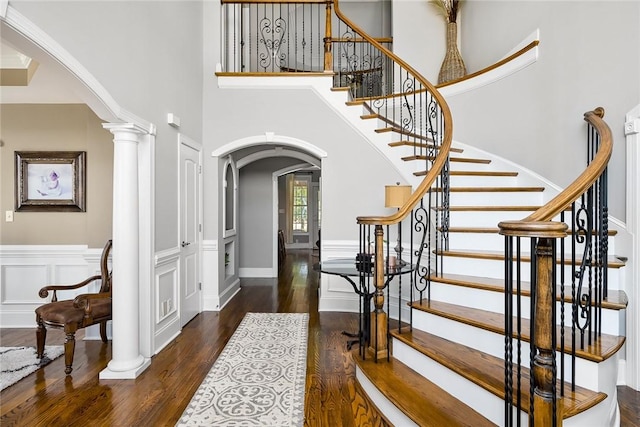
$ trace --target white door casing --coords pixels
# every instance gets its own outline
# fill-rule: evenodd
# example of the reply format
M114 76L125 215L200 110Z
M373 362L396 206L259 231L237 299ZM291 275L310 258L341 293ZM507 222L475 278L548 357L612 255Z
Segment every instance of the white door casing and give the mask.
M200 212L201 202L200 189L201 149L195 144L181 135L180 140L180 241L181 245L180 256L180 322L182 328L196 315L202 311L202 295L200 281L200 264L201 218Z

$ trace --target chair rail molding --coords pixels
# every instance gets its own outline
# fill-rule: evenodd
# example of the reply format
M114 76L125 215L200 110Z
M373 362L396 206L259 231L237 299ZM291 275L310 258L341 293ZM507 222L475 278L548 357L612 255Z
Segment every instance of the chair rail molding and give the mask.
M627 322L626 363L624 367L626 385L636 390L640 390L640 292L638 285L640 281L640 212L638 206L640 199L639 191L640 187L640 173L637 167L640 162L640 104L627 114L624 128L626 137L626 216L627 228L632 237L631 256L627 264L629 271L626 290L629 300L629 305L627 309Z

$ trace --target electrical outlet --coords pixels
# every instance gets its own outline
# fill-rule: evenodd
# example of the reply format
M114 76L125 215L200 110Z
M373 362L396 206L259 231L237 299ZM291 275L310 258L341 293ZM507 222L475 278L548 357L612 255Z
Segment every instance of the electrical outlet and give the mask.
M5 221L8 222L13 222L14 218L14 212L12 211L6 211L5 214Z

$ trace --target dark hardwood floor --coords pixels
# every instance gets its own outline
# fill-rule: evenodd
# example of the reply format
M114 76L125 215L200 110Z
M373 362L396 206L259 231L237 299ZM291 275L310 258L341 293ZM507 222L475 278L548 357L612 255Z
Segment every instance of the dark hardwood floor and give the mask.
M346 337L341 334L342 330L357 330L357 315L352 313L318 312L318 274L312 270L312 264L318 260L311 251L289 251L279 279L259 279L243 280L240 293L220 312L205 312L195 317L177 338L153 358L151 366L135 380L98 380L98 375L111 358L111 343L103 344L99 341L83 341L80 333L77 342L73 373L69 376L64 375L64 357L59 358L0 393L0 426L174 426L190 399L242 319L247 312L306 312L310 313L305 409L307 426L387 426L386 422L364 396L355 380L354 365L345 347ZM640 393L626 387L618 387L623 427L637 426L640 418ZM0 329L0 346L35 345L35 329ZM63 344L63 332L52 330L48 334L47 345Z

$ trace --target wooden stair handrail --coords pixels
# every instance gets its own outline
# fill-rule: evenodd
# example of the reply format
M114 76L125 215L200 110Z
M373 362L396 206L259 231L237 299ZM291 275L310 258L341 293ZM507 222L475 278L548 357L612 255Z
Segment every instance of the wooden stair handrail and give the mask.
M413 192L408 200L403 207L399 208L394 214L386 216L357 216L357 224L382 225L390 225L399 223L408 216L411 211L423 197L434 183L446 163L452 143L453 123L451 112L447 103L435 86L413 68L347 18L340 10L338 4L338 0L334 0L334 9L337 17L350 26L356 33L398 64L415 77L423 86L427 88L440 107L445 125L442 145L436 158L433 163L431 168L417 188Z
M580 176L549 202L521 221L504 221L499 223L500 234L513 236L524 235L538 237L557 237L552 235L558 231L550 220L565 210L587 190L599 178L606 168L612 152L613 142L611 131L609 127L603 120L604 110L601 106L584 114L584 119L594 127L600 136L600 146L597 154ZM540 222L549 222L546 225ZM551 235L545 233L550 231Z

